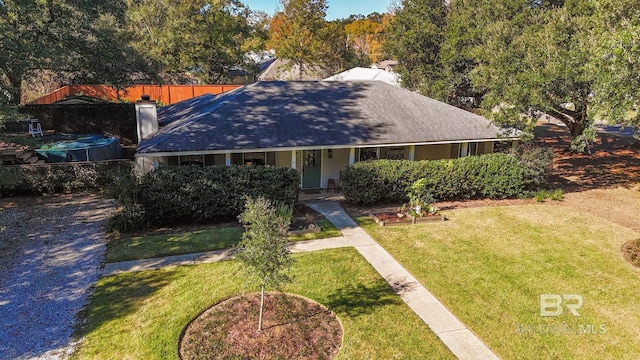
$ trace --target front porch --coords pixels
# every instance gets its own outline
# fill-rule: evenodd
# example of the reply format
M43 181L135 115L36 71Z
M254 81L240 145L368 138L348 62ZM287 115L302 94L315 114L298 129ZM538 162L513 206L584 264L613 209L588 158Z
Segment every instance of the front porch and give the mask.
M137 158L138 168L145 172L157 166L171 166L194 165L206 166L257 165L280 166L293 168L301 172L301 189L320 189L324 191L338 186L341 171L356 162L381 159L404 160L429 160L446 159L490 153L494 151L494 141L416 144L401 144L385 146L339 147L296 149L266 149L262 151L227 152L194 152L178 154L174 153L164 153L152 158L142 157Z

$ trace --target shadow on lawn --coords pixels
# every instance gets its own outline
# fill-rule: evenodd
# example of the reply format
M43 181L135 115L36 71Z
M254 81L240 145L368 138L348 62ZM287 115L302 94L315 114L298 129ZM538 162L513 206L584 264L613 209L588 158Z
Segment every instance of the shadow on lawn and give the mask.
M151 296L174 281L176 274L176 270L165 270L161 271L150 271L129 273L105 277L99 281L91 298L89 306L78 316L86 319L86 324L77 331L83 334L88 334L99 329L106 323L126 316L137 311L145 302Z
M402 300L394 293L394 289L387 283L381 281L374 284L364 285L366 284L348 285L337 289L327 297L325 304L328 308L337 313L345 313L352 317L369 314L375 311L376 307L383 307L389 305L397 305L402 303Z

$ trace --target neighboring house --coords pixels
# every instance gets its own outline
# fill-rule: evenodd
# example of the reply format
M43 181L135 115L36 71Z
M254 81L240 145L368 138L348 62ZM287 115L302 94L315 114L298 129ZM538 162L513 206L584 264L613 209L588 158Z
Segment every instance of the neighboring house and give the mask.
M258 82L218 96L205 95L155 110L155 103L137 103L137 110L140 141L136 156L136 168L138 172L147 172L157 166L187 164L218 165L275 165L299 169L302 175L302 188L326 188L329 179L338 179L341 170L358 161L374 159L401 159L416 160L453 158L493 152L495 143L504 139L500 130L483 117L380 81L302 81L298 82ZM518 136L510 136L506 140L516 140Z
M399 75L396 73L386 71L381 69L377 69L360 67L356 67L351 69L330 77L323 79L327 81L342 81L365 80L376 80L385 82L395 86L400 86Z
M393 72L395 68L398 64L398 61L392 60L385 60L381 62L373 64L371 67L373 69L381 69L389 72Z
M304 64L302 65L303 71L301 72L299 65L291 63L291 61L286 59L275 59L269 63L267 67L258 77L258 81L280 81L303 80L319 80L326 77L331 73L328 73L318 65L310 65Z

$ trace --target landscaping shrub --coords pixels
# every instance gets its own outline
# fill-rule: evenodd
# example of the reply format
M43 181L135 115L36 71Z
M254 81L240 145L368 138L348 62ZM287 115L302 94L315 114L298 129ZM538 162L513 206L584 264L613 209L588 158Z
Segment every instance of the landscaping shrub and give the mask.
M357 204L369 204L379 202L407 202L409 198L420 199L424 202L443 200L479 198L506 198L520 196L537 189L544 184L551 170L551 156L544 150L532 149L534 150L522 150L509 154L498 153L454 159L426 161L384 160L357 163L341 172L341 188L347 200Z
M210 167L188 166L179 167L162 167L144 175L139 181L132 185L130 179L123 179L127 184L117 188L134 187L134 191L112 193L124 208L111 221L112 230L127 231L149 224L156 226L177 223L199 223L212 220L225 219L239 215L244 209L246 197L254 198L263 197L272 201L293 206L298 197L300 180L299 173L295 170L287 168L266 166L214 166ZM144 214L141 220L140 213Z
M0 166L0 193L13 195L22 194L42 194L47 193L70 192L82 190L104 189L109 184L113 183L116 176L123 172L131 172L133 162L129 161L109 161L105 162L65 163L34 165L10 165Z
M536 192L534 196L537 202L543 202L547 199L550 199L554 201L561 201L563 198L564 194L562 189L557 189L553 191L549 190L541 190Z

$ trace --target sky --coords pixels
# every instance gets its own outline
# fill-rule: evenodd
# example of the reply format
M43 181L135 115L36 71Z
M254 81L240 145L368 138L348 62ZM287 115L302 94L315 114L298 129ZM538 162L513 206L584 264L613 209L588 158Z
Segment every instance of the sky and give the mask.
M327 0L328 8L326 20L332 20L340 18L346 18L353 14L358 14L367 15L373 12L385 13L393 0ZM279 0L242 0L242 3L254 10L261 10L266 12L271 16L279 7Z

